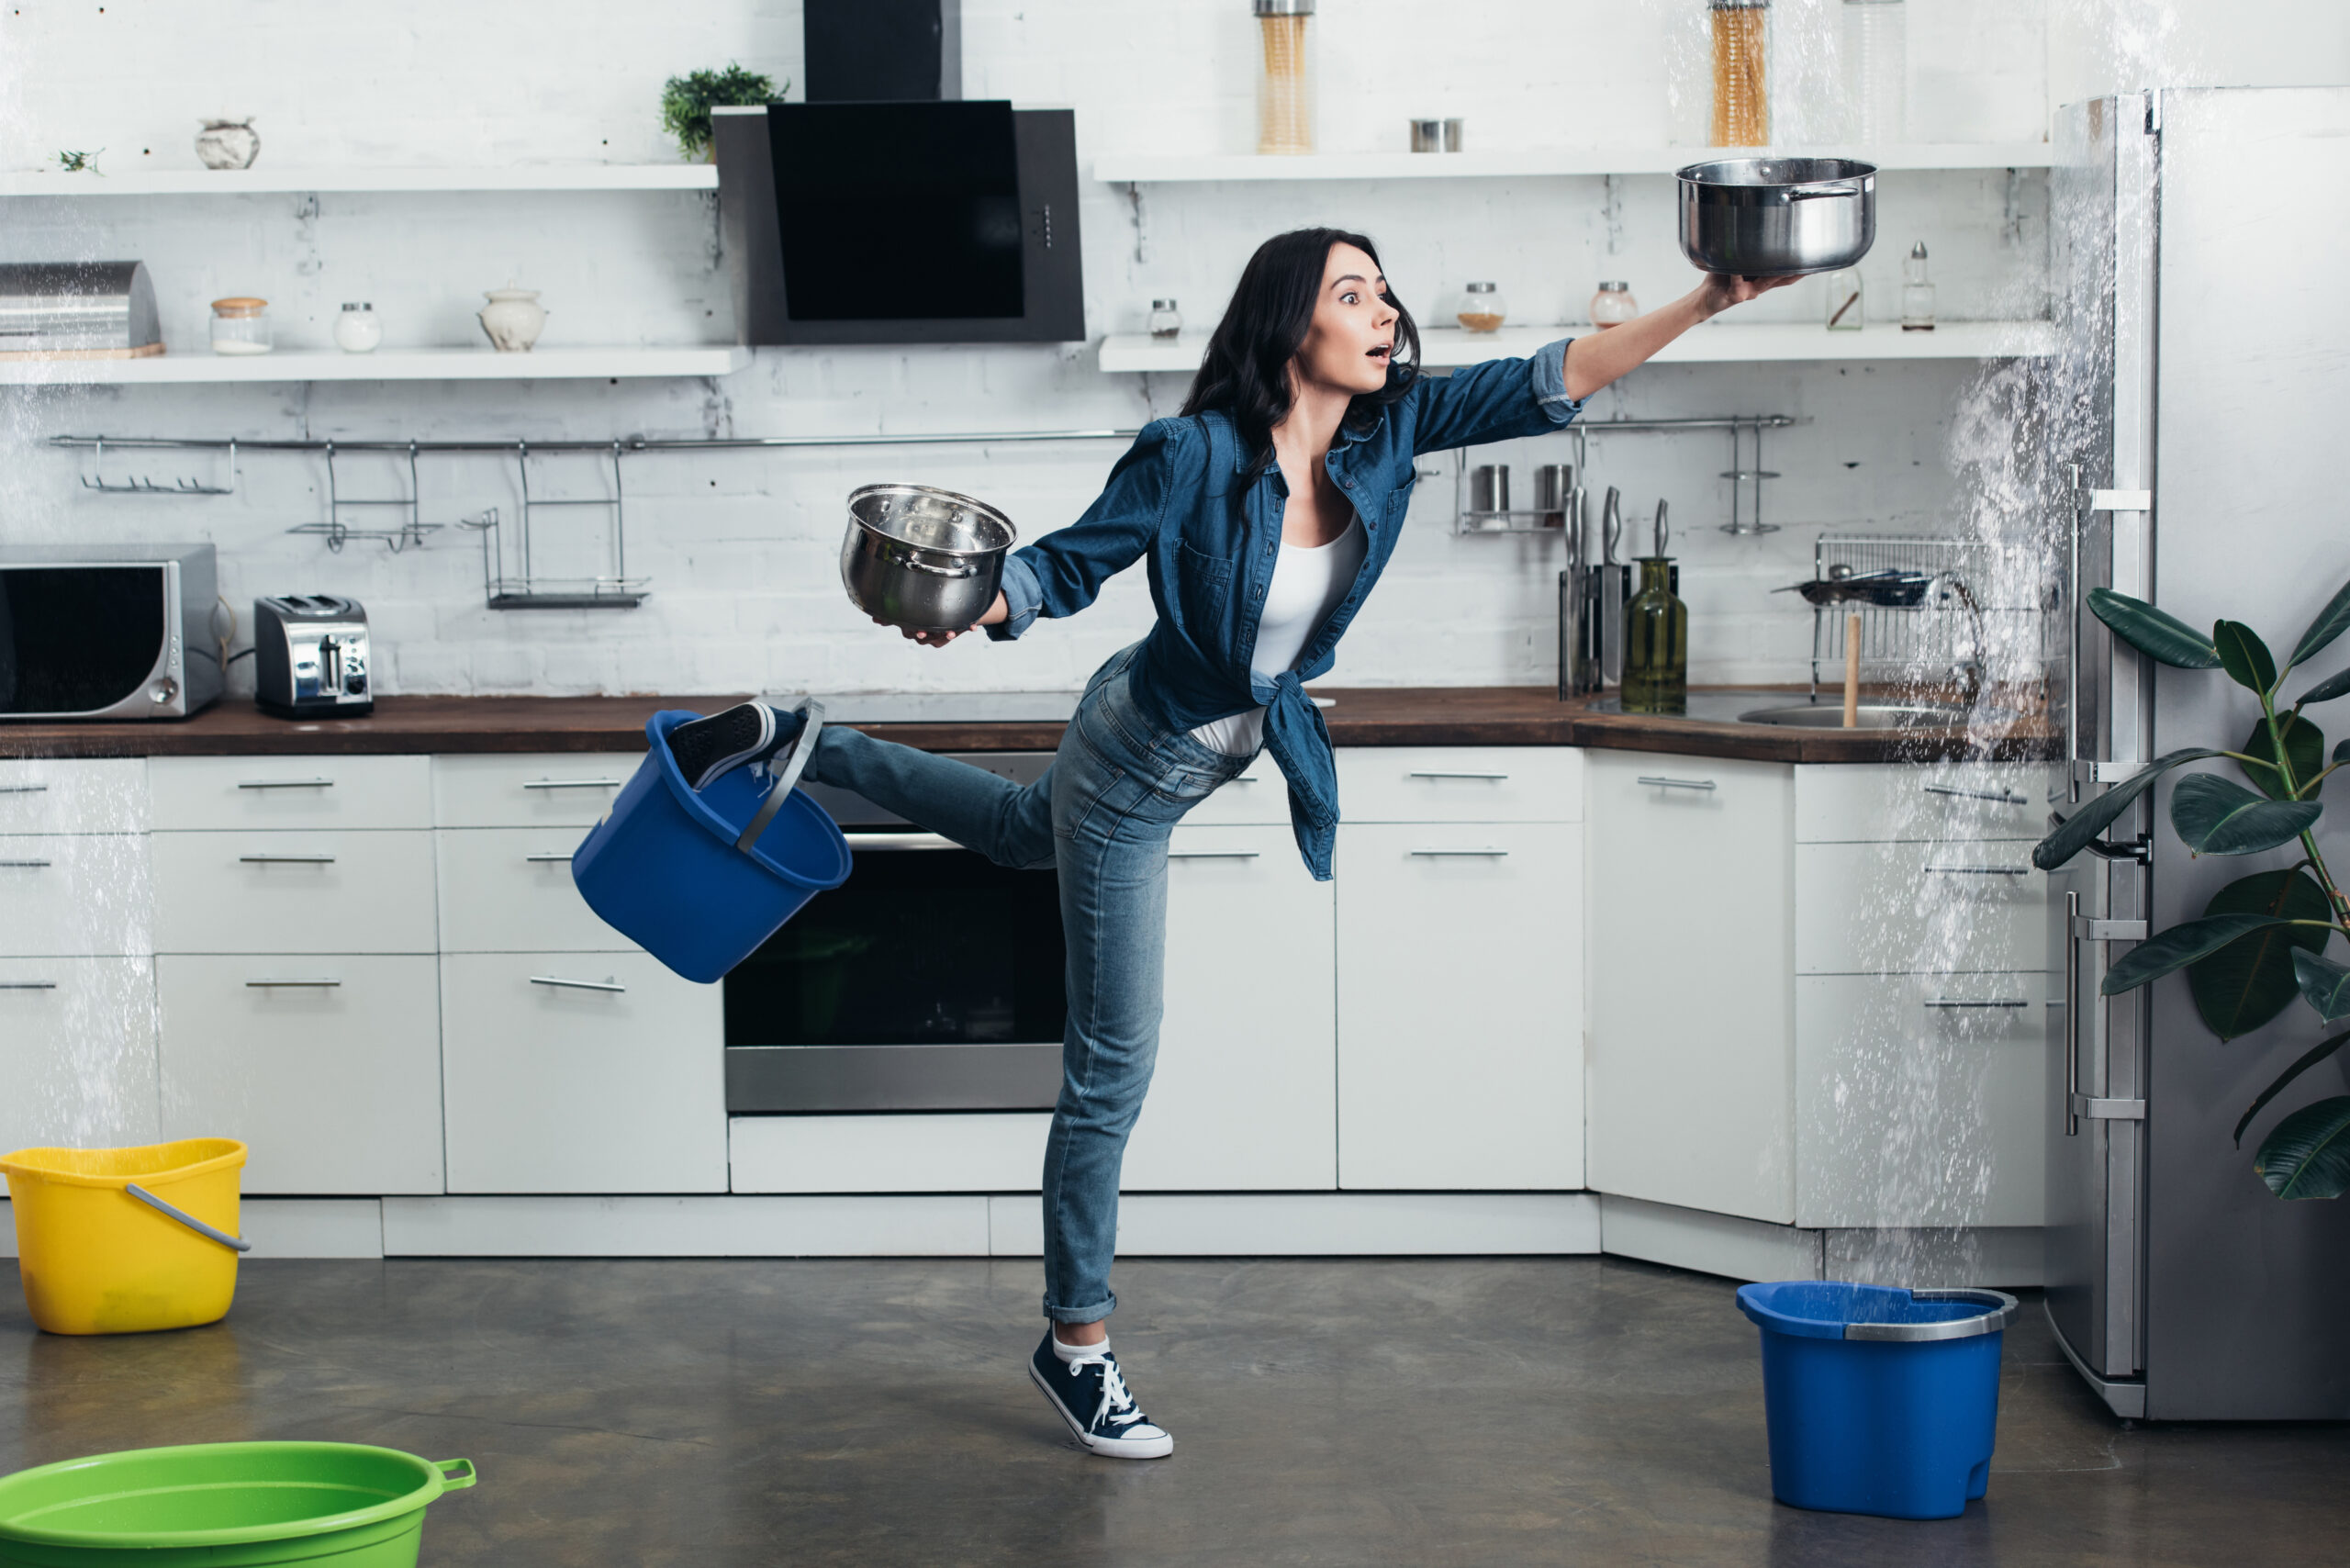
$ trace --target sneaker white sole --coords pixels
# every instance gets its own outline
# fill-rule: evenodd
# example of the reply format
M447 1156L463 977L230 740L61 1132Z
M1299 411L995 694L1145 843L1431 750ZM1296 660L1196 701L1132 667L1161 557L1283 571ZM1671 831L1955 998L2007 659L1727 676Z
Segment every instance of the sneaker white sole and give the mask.
M1046 1395L1082 1448L1096 1455L1124 1459L1150 1459L1169 1456L1173 1450L1172 1435L1164 1435L1153 1439L1129 1440L1092 1436L1072 1414L1031 1361L1028 1370L1032 1381Z

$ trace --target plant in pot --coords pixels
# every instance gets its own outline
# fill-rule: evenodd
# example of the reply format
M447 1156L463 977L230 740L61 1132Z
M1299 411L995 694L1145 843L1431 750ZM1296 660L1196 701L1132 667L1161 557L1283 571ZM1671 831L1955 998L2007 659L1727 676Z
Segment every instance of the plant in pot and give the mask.
M2350 760L2350 740L2336 745L2328 759L2324 735L2304 710L2350 694L2350 668L2319 680L2282 710L2277 704L2292 674L2350 629L2350 585L2345 585L2309 625L2281 666L2249 625L2222 619L2208 635L2146 602L2103 588L2090 591L2088 606L2122 641L2162 664L2183 669L2219 669L2256 696L2262 714L2239 749L2186 748L2160 756L2140 773L2084 804L2034 848L2034 865L2054 870L2086 849L2163 775L2188 763L2231 760L2251 786L2208 771L2184 777L2173 790L2168 816L2180 839L2196 854L2247 855L2298 846L2298 862L2233 880L2211 897L2202 916L2153 934L2111 966L2100 990L2118 995L2184 969L2199 1014L2222 1040L2246 1034L2301 1000L2327 1027L2350 1020L2350 969L2326 957L2334 935L2350 937L2350 899L2333 877L2314 839L2322 787ZM2259 1145L2253 1165L2273 1193L2287 1198L2333 1198L2350 1188L2350 1095L2316 1100L2284 1116ZM2288 1085L2350 1044L2347 1028L2322 1039L2283 1070L2255 1098L2235 1126L2236 1141Z
M677 139L682 155L688 160L708 160L714 155L710 111L715 106L761 105L777 100L789 86L789 80L778 89L770 76L746 70L738 63L731 63L722 71L699 71L666 80L661 100L662 128Z

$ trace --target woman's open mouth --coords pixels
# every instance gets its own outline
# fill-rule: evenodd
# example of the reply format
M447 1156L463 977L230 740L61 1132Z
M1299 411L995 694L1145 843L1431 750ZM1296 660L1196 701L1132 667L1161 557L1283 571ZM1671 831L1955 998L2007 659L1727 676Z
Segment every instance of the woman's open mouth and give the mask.
M1366 352L1368 356L1385 364L1392 357L1393 344L1382 343L1374 346Z

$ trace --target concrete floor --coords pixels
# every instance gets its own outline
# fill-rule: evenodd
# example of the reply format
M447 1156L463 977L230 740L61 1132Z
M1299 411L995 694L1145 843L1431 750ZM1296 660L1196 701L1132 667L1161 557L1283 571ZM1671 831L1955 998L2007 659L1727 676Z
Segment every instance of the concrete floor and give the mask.
M2344 1560L2350 1427L2122 1427L2089 1398L2055 1350L2034 1301L2008 1338L1999 1440L1988 1496L1957 1520L1923 1524L1801 1513L1770 1499L1755 1338L1723 1281L1613 1260L1123 1261L1114 1336L1147 1409L1178 1435L1171 1460L1122 1464L1077 1452L1021 1364L1040 1331L1034 1263L974 1261L435 1261L247 1263L237 1307L225 1324L175 1334L73 1340L36 1333L9 1270L0 1277L0 1472L102 1450L263 1437L357 1440L477 1462L481 1484L434 1504L423 1536L426 1568L775 1564L2312 1564Z

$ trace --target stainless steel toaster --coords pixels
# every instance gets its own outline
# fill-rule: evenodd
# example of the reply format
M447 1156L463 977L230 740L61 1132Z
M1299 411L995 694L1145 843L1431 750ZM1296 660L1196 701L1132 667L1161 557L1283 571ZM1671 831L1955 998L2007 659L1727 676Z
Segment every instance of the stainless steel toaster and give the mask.
M263 597L253 601L256 701L264 711L289 718L364 716L373 711L369 637L364 610L358 601L345 597L323 594Z

